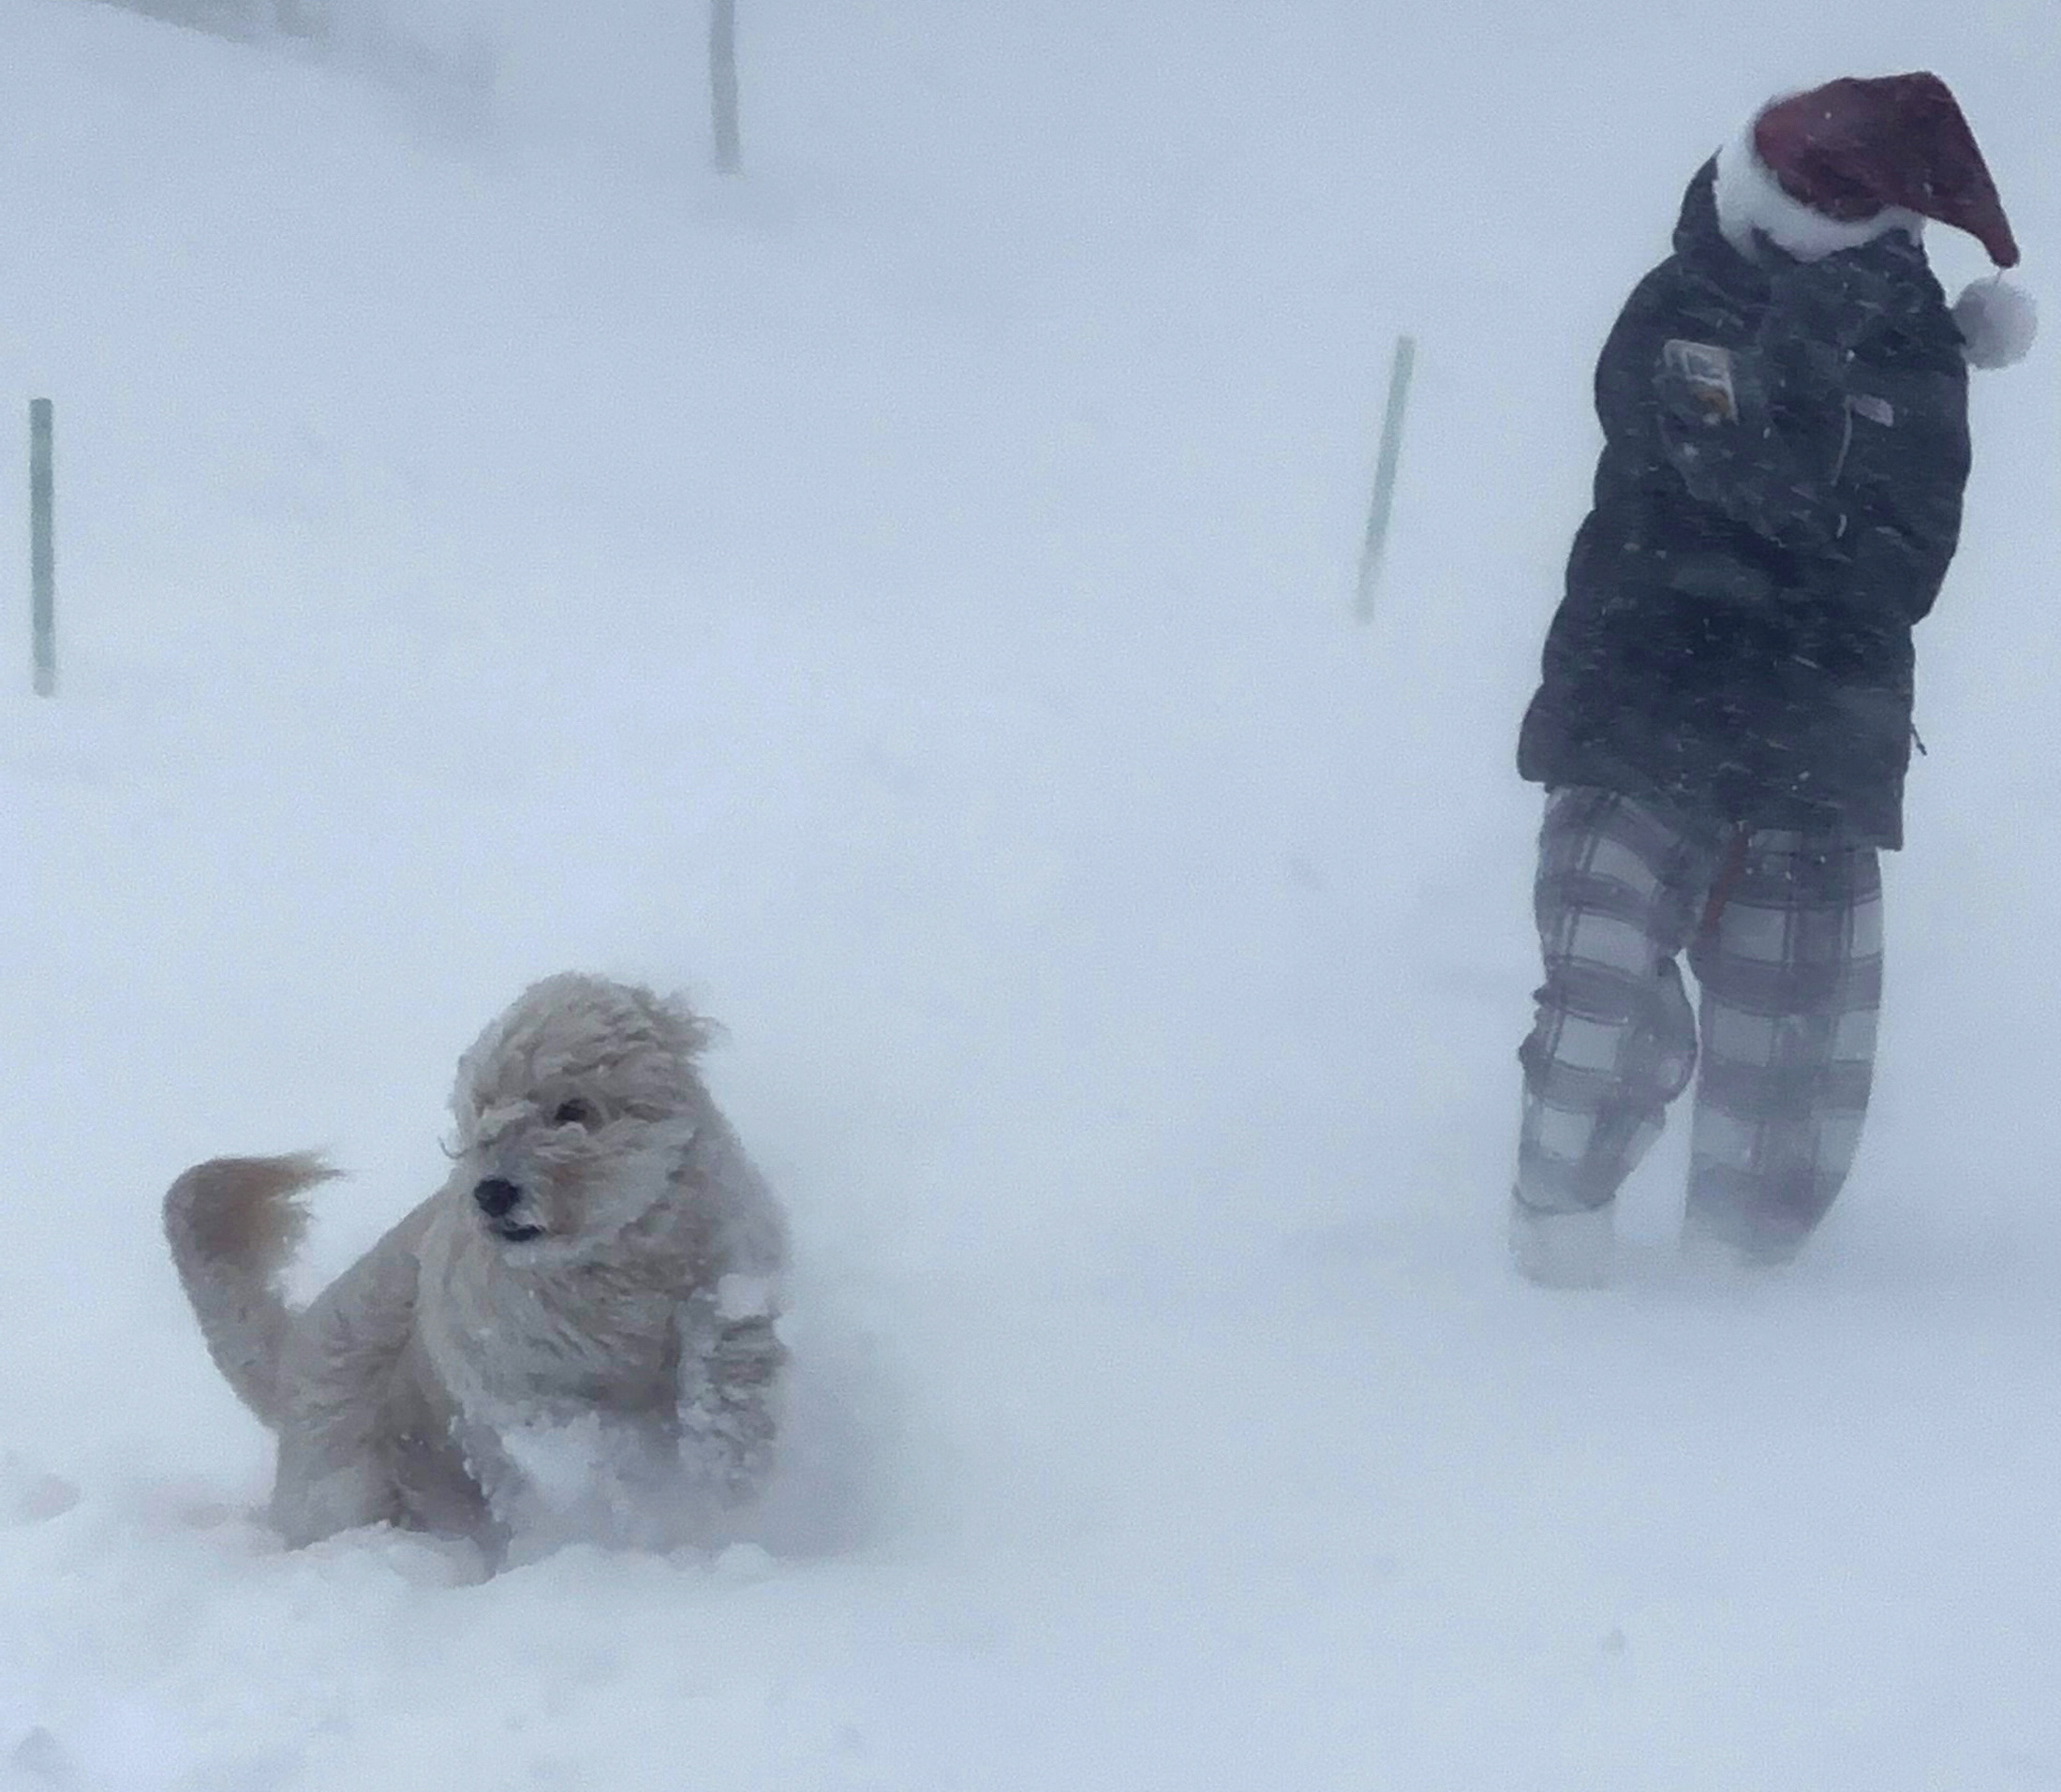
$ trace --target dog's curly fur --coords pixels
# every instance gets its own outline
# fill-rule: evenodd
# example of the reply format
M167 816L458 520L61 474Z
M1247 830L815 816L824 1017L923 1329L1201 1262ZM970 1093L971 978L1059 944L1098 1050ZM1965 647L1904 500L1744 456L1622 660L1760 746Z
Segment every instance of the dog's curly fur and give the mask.
M711 1029L683 1003L599 977L567 973L534 985L462 1056L451 1105L456 1127L451 1177L304 1311L288 1307L279 1280L305 1227L305 1192L334 1173L315 1155L210 1161L180 1176L164 1199L166 1235L212 1355L240 1397L279 1438L272 1518L290 1545L379 1521L475 1538L497 1560L513 1545L573 1535L660 1547L707 1537L763 1488L771 1466L784 1351L776 1330L787 1238L781 1211L706 1090L696 1063Z

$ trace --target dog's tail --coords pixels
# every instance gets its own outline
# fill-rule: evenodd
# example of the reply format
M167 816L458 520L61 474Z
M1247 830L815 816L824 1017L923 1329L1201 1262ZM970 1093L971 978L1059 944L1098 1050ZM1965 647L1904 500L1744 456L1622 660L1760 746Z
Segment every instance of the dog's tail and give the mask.
M164 1197L164 1226L177 1271L199 1320L210 1354L239 1397L269 1426L280 1417L279 1359L295 1318L280 1289L280 1277L306 1229L305 1190L337 1174L318 1155L307 1153L270 1158L218 1159L192 1167L178 1178Z

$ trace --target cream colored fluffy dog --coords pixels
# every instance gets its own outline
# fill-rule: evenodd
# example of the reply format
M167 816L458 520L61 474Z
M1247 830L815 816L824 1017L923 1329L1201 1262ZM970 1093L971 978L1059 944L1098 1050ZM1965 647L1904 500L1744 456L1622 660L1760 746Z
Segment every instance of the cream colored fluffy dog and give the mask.
M786 1242L781 1212L704 1086L696 1061L711 1029L682 1003L599 977L566 973L528 988L461 1058L451 1104L457 1129L450 1179L303 1311L287 1306L278 1281L305 1226L304 1191L334 1173L314 1156L210 1161L183 1174L164 1199L166 1235L212 1355L237 1393L279 1438L272 1518L290 1545L378 1521L476 1538L494 1559L575 1536L653 1548L709 1539L762 1488L770 1469L784 1352L775 1328Z

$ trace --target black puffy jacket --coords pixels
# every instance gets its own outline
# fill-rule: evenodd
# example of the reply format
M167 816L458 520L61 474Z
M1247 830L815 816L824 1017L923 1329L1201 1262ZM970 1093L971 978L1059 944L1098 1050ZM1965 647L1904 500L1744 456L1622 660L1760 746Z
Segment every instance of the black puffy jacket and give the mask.
M1599 359L1595 398L1606 438L1591 512L1579 532L1545 650L1543 682L1522 723L1519 759L1525 778L1550 785L1593 785L1730 821L1763 826L1833 829L1865 844L1900 845L1903 787L1913 733L1913 626L1930 611L1956 546L1969 459L1964 341L1917 240L1895 230L1842 258L1867 273L1869 304L1839 331L1850 354L1802 339L1815 320L1787 316L1780 272L1736 250L1718 227L1712 164L1690 184L1670 255L1632 293ZM1668 414L1656 383L1670 339L1831 368L1819 382L1777 390L1757 472L1789 502L1778 526L1693 494L1669 446Z

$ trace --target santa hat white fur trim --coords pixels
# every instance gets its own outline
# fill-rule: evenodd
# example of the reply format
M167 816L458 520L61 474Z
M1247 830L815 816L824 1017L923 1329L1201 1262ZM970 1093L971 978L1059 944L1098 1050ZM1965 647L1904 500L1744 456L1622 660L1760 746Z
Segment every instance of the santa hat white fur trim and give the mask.
M1750 258L1756 256L1755 234L1758 232L1787 253L1806 261L1863 245L1898 229L1921 241L1925 220L1918 213L1891 206L1862 222L1846 222L1827 216L1791 197L1763 162L1754 143L1754 120L1718 152L1713 193L1720 228L1735 248Z
M1761 159L1754 143L1752 120L1717 153L1713 198L1721 229L1733 246L1750 259L1756 255L1756 232L1800 259L1811 260L1865 244L1896 229L1922 241L1925 218L1904 208L1888 208L1865 222L1848 223L1821 215L1790 196ZM2037 333L2037 305L2029 291L1998 278L1976 281L1962 292L1952 310L1964 340L1965 360L1972 368L1993 370L2015 364L2027 355Z
M2032 295L2022 287L1997 278L1976 281L1963 291L1953 307L1953 316L1964 338L1965 358L1972 368L1989 370L2010 366L2024 359L2036 338L2038 322L2037 304Z

